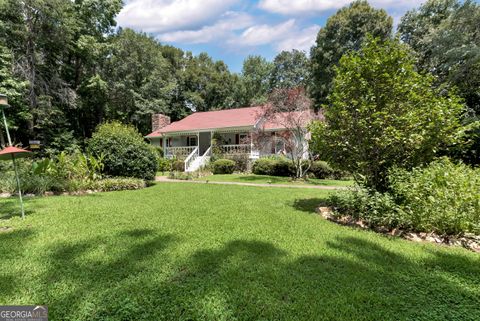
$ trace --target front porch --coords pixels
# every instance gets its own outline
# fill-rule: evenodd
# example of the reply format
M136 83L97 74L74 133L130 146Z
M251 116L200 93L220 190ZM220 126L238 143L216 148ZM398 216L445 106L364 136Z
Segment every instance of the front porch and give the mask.
M163 148L165 157L168 158L186 159L190 155L196 151L199 156L204 156L207 151L210 153L215 152L226 156L237 155L248 155L248 158L255 159L261 156L273 155L281 153L284 149L284 145L276 140L273 132L271 140L260 147L255 147L249 132L227 133L208 133L200 133L165 137L163 141ZM215 151L211 151L212 143L212 135L215 135L216 146L219 150Z
M242 130L241 131L209 132L186 133L170 135L165 135L161 141L157 141L163 146L164 158L184 160L186 171L192 171L196 170L208 162L213 153L222 155L222 157L227 157L237 155L245 155L250 159L257 159L262 156L278 154L284 149L284 145L275 140L275 133L272 131L271 141L260 148L256 147L253 142L252 137L248 131ZM215 141L215 148L212 148L212 137Z
M249 155L250 158L259 158L259 152L254 149L251 145L247 144L233 144L231 145L220 145L219 147L222 155ZM199 157L205 155L205 151L202 153L199 149L199 145L195 146L182 146L166 147L164 151L165 157L170 159L174 158L179 159L185 159L194 152L198 150ZM211 148L207 148L207 150Z

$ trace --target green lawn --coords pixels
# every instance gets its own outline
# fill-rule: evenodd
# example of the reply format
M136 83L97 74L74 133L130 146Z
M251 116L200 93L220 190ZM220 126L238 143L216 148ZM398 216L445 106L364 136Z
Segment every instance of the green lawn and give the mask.
M203 181L228 182L254 183L261 184L277 184L300 185L312 185L335 186L349 186L353 185L353 181L349 180L335 180L319 179L297 180L293 180L289 177L283 177L262 175L246 174L234 174L228 175L211 175L195 179Z
M67 196L27 199L27 220L8 216L18 207L14 199L0 200L0 226L11 226L13 230L0 233L0 305L45 304L49 306L50 320L480 320L480 255L464 250L411 242L334 224L323 219L312 211L328 191L295 189L269 189L245 186L206 185L182 183L161 183L143 190L105 193L82 196Z

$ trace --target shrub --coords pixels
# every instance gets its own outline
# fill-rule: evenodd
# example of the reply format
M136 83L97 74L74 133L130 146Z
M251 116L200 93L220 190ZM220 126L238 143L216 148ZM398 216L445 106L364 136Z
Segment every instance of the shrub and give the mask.
M187 180L191 180L194 178L198 178L200 174L196 173L187 172L179 171L171 171L168 176L169 179Z
M280 160L276 160L274 166L272 175L277 176L290 177L295 175L295 169L291 161L287 159L278 159Z
M462 232L473 232L480 235L480 168L473 169L463 164L455 164L446 158L432 163L427 167L415 169L410 172L403 170L392 171L389 178L392 190L402 205L402 215L406 224L420 231L434 231L441 234L458 234Z
M57 193L65 191L68 184L66 180L57 177L46 175L29 175L21 177L21 182L22 192L26 194L31 194L42 195L48 192L53 192Z
M51 175L68 180L78 179L79 180L91 180L100 179L104 167L103 158L103 154L96 158L92 155L83 153L77 150L72 153L68 154L64 151L52 159L41 159L43 160L33 162L32 167L33 174L42 175Z
M399 210L394 198L388 193L381 193L374 191L369 191L366 189L357 187L356 189L341 191L334 194L330 195L327 201L329 206L332 206L336 215L349 215L356 219L361 219L371 226L383 226L391 228L398 227L402 227L403 220L401 219Z
M105 123L97 127L96 131L88 143L89 150L97 157L104 155L103 164L104 162L104 173L113 176L135 177L149 180L153 180L157 171L158 165L158 153L153 146L146 143L141 135L134 127L125 125L118 122L113 122L109 123Z
M333 170L327 162L323 161L314 161L316 162L312 162L310 169L311 174L316 178L320 179L324 179L331 178L332 176Z
M253 163L252 170L253 173L259 175L273 175L274 171L274 167L276 162L277 161L272 159L266 158L260 158Z
M169 159L161 157L160 156L158 163L158 168L157 170L161 172L166 172L171 170L172 165L173 161Z
M177 171L184 172L185 170L185 162L181 160L173 160L171 164L170 171Z
M358 219L362 219L371 225L383 225L391 228L398 227L419 232L433 232L444 235L455 235L468 232L480 234L480 185L480 169L473 169L463 164L454 164L446 158L432 163L428 167L412 169L412 171L400 170L391 171L389 175L390 188L389 192L381 193L364 189L359 189L337 193L329 198L329 205L333 206L336 212L343 215L350 215Z
M212 170L213 174L231 174L234 172L236 164L235 161L227 159L220 159L213 162L212 166Z
M290 176L294 176L295 171L292 163L289 159L274 157L269 158L261 158L255 161L252 167L252 173L259 175L283 176L287 177Z
M344 171L332 168L327 162L323 161L314 161L311 165L309 172L316 178L321 179L342 179L348 176L348 174Z
M146 187L146 183L145 180L136 178L128 178L116 177L114 178L107 178L99 180L93 181L86 185L87 189L105 192L108 191L133 190L140 189Z
M236 165L235 166L235 171L238 172L246 172L248 169L249 162L249 158L248 155L244 154L239 154L235 155L233 154L231 155L225 156L225 159L228 159L234 161Z
M358 50L353 50L344 55L335 69L335 78L328 102L323 109L324 121L313 123L310 127L312 138L309 144L312 150L340 168L353 173L369 187L381 192L388 191L388 172L394 165L407 169L427 164L432 161L444 146L449 146L458 142L460 129L459 119L464 112L464 107L458 95L446 93L446 89L433 86L435 79L427 73L418 72L415 67L415 59L410 49L397 39L382 41L368 35Z

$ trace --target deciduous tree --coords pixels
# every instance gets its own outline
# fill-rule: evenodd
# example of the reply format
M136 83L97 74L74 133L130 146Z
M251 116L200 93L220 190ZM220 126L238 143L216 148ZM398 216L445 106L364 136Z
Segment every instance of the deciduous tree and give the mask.
M347 7L341 9L327 20L325 27L321 28L317 36L316 43L311 50L312 83L310 89L311 94L314 100L316 109L322 104L326 102L327 97L331 91L333 79L335 75L335 69L341 57L347 52L351 50L356 51L360 48L366 35L370 34L383 40L387 39L391 37L393 20L383 9L375 9L369 5L367 1L362 0L358 0L353 2Z
M459 117L464 107L460 102L460 98L454 95L440 95L438 90L431 88L434 80L431 75L420 74L415 70L414 59L409 49L397 40L382 41L370 37L365 42L360 51L347 54L342 58L337 69L332 92L328 104L324 106L325 123L317 123L312 126L313 137L312 146L320 156L335 165L354 174L357 180L378 191L384 191L388 188L387 173L392 166L410 168L427 163L433 159L439 150L454 143L460 127Z

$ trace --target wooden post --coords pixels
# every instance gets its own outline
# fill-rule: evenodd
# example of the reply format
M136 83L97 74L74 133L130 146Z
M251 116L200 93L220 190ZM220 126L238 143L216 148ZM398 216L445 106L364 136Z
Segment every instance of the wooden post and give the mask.
M162 145L164 156L164 158L167 158L167 137L164 135L162 138Z

